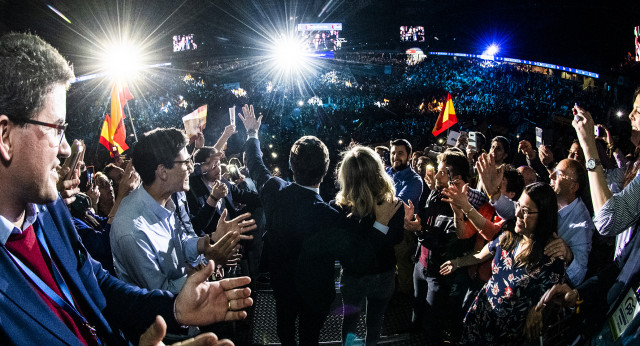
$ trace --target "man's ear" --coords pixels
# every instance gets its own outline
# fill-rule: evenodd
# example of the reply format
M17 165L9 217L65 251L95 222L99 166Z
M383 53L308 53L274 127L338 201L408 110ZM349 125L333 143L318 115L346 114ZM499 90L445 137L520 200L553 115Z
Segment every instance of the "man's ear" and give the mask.
M161 165L158 165L155 172L156 178L156 179L160 179L162 181L166 181L168 177L168 174L167 169L163 164L159 164Z
M10 132L16 127L9 119L6 115L0 113L0 159L6 162L10 161L12 156L12 144L10 136Z
M516 193L514 192L509 192L507 191L505 195L510 199L513 200L514 196L515 198Z

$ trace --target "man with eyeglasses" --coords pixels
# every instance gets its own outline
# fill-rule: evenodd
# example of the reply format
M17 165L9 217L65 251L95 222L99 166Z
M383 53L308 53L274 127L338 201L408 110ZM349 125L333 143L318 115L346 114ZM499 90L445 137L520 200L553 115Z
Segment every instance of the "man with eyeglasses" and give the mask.
M563 257L569 265L566 270L566 277L569 284L573 287L582 283L586 275L589 256L592 245L592 239L595 228L588 209L580 197L587 185L587 172L583 165L578 161L571 159L563 159L549 176L550 184L556 193L558 204L558 231L557 238L549 243L545 249L545 254L551 257Z
M0 317L0 335L4 344L84 344L95 345L104 342L115 345L129 343L120 331L126 327L132 333L127 335L136 341L148 326L152 325L139 340L149 345L161 342L167 327L176 331L180 325L205 325L220 321L244 318L246 313L239 310L252 304L249 289L234 289L248 283L249 279L238 278L217 283L205 283L206 279L214 269L212 264L190 278L179 295L164 291L150 291L127 284L110 275L87 252L74 228L67 208L56 188L60 159L70 155L70 148L64 137L66 113L66 91L73 72L67 61L52 47L35 35L12 33L0 37L0 203ZM217 341L216 335L208 334L201 340L214 345Z
M186 149L188 141L183 131L173 128L152 130L141 136L132 153L132 164L141 177L142 185L123 200L113 220L110 238L116 272L122 280L149 289L161 289L179 293L187 278L187 274L196 269L203 259L202 255L218 264L225 264L232 256L241 234L255 228L253 220L249 220L250 214L244 214L231 221L226 221L222 217L217 224L221 237L211 246L209 235L198 237L193 230L186 201L185 191L189 191L189 176L193 169L193 161Z

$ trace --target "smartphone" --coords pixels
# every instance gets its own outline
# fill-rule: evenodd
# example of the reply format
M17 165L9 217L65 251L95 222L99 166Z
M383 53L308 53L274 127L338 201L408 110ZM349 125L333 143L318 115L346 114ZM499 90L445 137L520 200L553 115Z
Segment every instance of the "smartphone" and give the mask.
M94 166L88 166L86 167L87 171L87 179L90 189L94 187L95 185L95 170Z
M600 137L600 133L599 126L595 125L594 126L594 133L595 137Z
M239 179L240 177L239 171L237 166L234 164L231 164L227 165L227 170L231 179L234 181Z
M233 127L234 126L236 125L235 120L236 119L235 110L236 106L234 105L233 107L229 108L230 123Z
M535 128L536 136L536 147L539 148L543 145L543 131L541 128L537 127Z
M83 157L84 149L84 145L81 141L77 139L73 141L71 148L71 153L69 157L65 161L62 167L63 168L67 167L70 168L69 172L65 175L64 180L68 180L72 178L75 170L77 168L79 160Z

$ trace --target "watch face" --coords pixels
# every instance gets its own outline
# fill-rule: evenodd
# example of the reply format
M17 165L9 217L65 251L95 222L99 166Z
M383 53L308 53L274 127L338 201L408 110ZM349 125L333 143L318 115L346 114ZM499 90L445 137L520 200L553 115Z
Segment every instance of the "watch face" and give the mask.
M593 159L589 159L586 163L586 168L590 170L595 168L595 161Z

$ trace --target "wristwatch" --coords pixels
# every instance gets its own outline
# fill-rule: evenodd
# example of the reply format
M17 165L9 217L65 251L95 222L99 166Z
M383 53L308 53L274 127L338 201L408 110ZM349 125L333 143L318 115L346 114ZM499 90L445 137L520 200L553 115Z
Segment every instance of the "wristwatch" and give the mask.
M598 159L591 158L586 161L586 169L590 172L591 172L595 171L596 167L600 166L601 165L601 161Z

